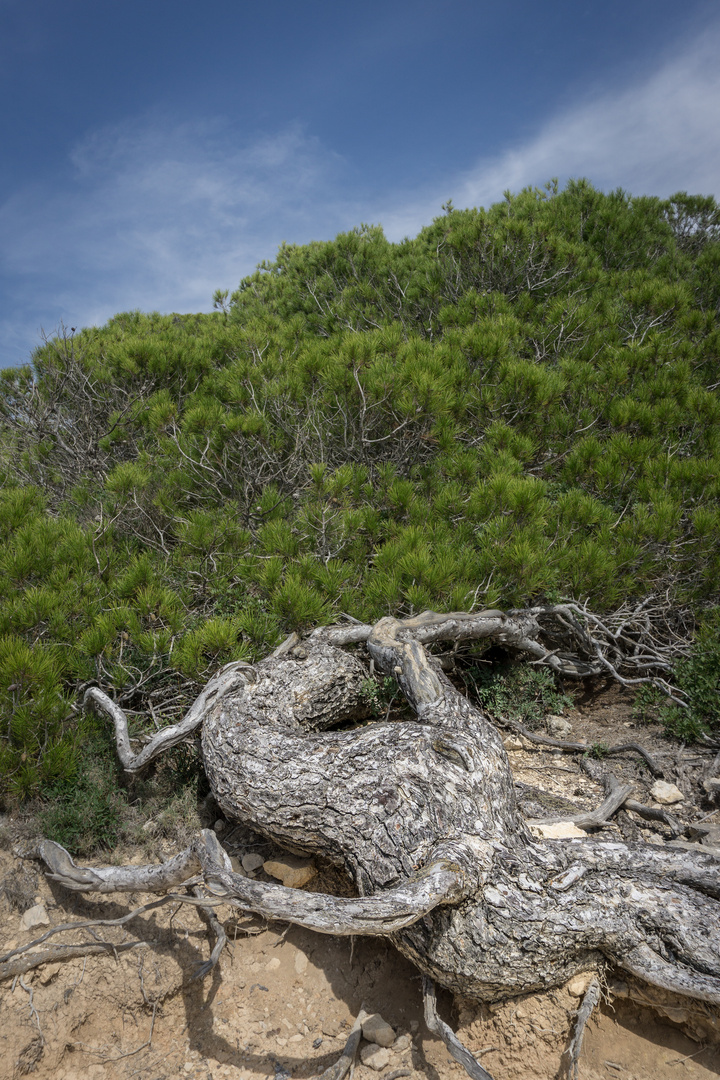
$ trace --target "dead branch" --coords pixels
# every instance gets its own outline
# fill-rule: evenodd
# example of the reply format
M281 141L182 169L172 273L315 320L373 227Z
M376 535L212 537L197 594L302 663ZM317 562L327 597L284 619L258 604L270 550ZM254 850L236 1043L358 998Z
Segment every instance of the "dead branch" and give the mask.
M362 1034L362 1025L369 1015L363 1004L349 1035L342 1053L337 1062L316 1076L313 1080L342 1080L353 1067Z
M594 752L594 745L583 742L575 742L557 739L541 735L531 731L516 721L505 717L497 719L498 724L517 732L529 741L538 745L551 747L569 753L581 753L586 754ZM635 742L622 744L612 747L602 746L602 756L610 756L633 752L641 756L654 776L663 777L663 770L647 750Z
M575 1028L574 1034L567 1052L569 1056L569 1073L573 1080L578 1080L579 1059L587 1023L600 998L600 983L598 979L593 979L584 996L580 1007L576 1015Z
M424 975L423 980L423 996L425 1023L430 1031L442 1039L453 1059L462 1065L472 1080L494 1080L491 1076L461 1042L453 1031L440 1017L437 1012L435 986L431 979Z

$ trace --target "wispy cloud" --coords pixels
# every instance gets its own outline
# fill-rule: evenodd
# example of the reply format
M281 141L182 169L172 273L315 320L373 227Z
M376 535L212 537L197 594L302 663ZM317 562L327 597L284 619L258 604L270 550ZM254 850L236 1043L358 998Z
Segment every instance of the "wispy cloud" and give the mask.
M614 92L598 90L560 115L550 118L533 137L489 158L482 156L469 172L449 177L412 199L389 203L382 217L388 235L394 238L411 235L438 214L440 206L451 195L456 206L488 205L500 199L504 190L517 191L528 185L542 185L555 175L563 181L571 177L587 177L604 191L620 187L633 193L667 196L678 190L720 195L720 23L714 22L641 79Z
M248 140L230 120L220 118L185 121L151 115L92 133L71 150L63 183L24 189L0 206L0 288L4 298L0 311L0 366L24 362L37 340L40 326L51 333L62 319L66 325L100 324L120 309L209 310L214 288L233 286L263 258L272 258L280 242L327 238L362 221L381 222L392 239L414 234L437 214L450 195L457 206L491 204L506 190L545 182L551 177L587 176L599 187L665 195L679 189L718 194L720 171L720 22L716 22L632 84L611 92L598 87L575 106L549 119L532 137L489 156L464 173L437 173L433 183L413 191L393 189L392 183L378 196L376 180L298 127Z
M15 317L7 320L6 333L18 317L26 319L35 311L46 319L45 329L51 332L61 319L82 325L105 321L114 312L135 308L169 310L208 309L215 287L234 284L263 257L270 257L283 240L309 240L318 229L325 235L342 225L332 210L332 194L341 183L345 163L316 140L296 128L242 143L232 125L221 120L170 123L152 117L94 133L71 151L71 182L53 194L40 186L15 195L0 210L1 265L7 293L15 294Z

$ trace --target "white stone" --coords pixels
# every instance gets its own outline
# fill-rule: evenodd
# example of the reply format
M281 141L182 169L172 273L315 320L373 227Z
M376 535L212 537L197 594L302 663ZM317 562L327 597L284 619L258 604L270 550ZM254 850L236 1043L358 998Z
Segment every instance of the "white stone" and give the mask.
M518 751L523 749L523 743L519 737L510 735L503 740L503 745L506 751Z
M37 904L24 912L21 918L20 927L20 931L28 931L40 927L50 925L50 921L45 908L43 904Z
M380 1071L387 1067L391 1059L390 1051L386 1048L373 1043L368 1043L361 1048L360 1053L361 1060L364 1065L376 1071Z
M411 1038L409 1034L406 1033L399 1036L398 1037L393 1044L392 1050L401 1053L407 1050L411 1047Z
M362 1030L363 1037L369 1042L376 1044L382 1047L391 1047L395 1040L395 1030L377 1013L372 1014L363 1021Z
M40 981L42 985L48 985L59 973L63 965L60 963L53 963L51 964L43 965L40 970Z
M252 872L263 866L264 859L261 855L252 852L243 855L241 861L243 869L248 872Z
M674 784L660 780L656 780L649 791L653 799L658 803L665 805L670 805L684 801L685 797L678 787Z
M308 964L308 960L306 955L302 952L298 951L295 956L294 965L295 972L299 975L305 974Z
M556 715L548 715L546 718L546 723L549 733L559 739L567 739L572 733L572 726L568 720Z
M573 823L568 821L560 821L558 822L533 824L531 828L541 839L580 838L586 837L587 833Z
M592 981L595 976L593 972L583 972L570 979L565 988L573 996L577 998L583 997Z
M268 962L265 966L265 970L269 972L277 970L281 965L280 959L276 957L268 961Z
M317 870L313 863L289 856L278 859L263 862L263 868L268 875L281 881L284 886L291 888L301 888L316 876Z

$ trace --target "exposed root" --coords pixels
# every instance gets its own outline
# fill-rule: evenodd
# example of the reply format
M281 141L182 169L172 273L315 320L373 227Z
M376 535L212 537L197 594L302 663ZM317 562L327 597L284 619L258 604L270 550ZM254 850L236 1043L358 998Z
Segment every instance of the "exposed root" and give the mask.
M603 801L596 810L570 816L564 815L540 819L537 823L546 823L556 821L570 821L582 829L600 828L604 826L620 808L627 804L627 798L633 788L633 784L621 785L612 774L606 774L605 780L608 793Z
M529 741L538 745L547 746L570 753L589 753L593 750L592 744L555 739L532 732L518 722L508 718L504 718L497 721L500 726L507 727L520 734ZM663 770L646 749L639 744L633 742L602 749L604 757L633 752L641 756L654 776L660 777L664 775Z
M632 811L636 813L644 819L652 821L660 821L667 825L672 831L675 836L679 836L684 830L684 826L667 810L659 807L652 807L627 798L624 803L624 809Z
M576 1015L575 1031L567 1052L569 1056L569 1067L568 1072L571 1080L578 1080L579 1059L582 1047L586 1025L599 1000L601 989L599 980L595 977L590 984L584 996Z
M208 960L198 966L192 977L194 979L204 978L216 965L228 941L225 929L214 913L212 906L202 903L199 907L199 911L206 920L210 928L215 935L216 941ZM200 886L195 886L192 891L198 899L204 900L204 895Z
M174 893L159 902L170 898L203 907L224 902L270 919L288 921L322 933L337 935L367 934L373 936L387 936L417 921L440 904L461 900L468 885L449 844L447 854L440 853L410 879L384 893L362 898L347 898L308 893L279 885L263 883L234 873L229 869L229 861L214 832L203 829L199 838L183 852L164 863L142 867L79 867L66 850L54 842L44 841L29 855L41 858L51 869L50 878L75 891L88 892L158 891L185 884L188 869L203 869L203 883L214 897L200 899Z
M137 948L147 948L147 943L141 940L117 944L109 942L76 944L67 946L57 945L43 951L16 958L0 965L0 980L23 974L47 963L55 963L68 961L72 959L94 955L112 953L116 954Z
M248 681L252 681L252 666L243 661L234 661L220 670L209 682L180 722L161 729L137 755L133 752L130 743L127 718L122 708L97 687L91 687L84 693L84 707L103 712L113 721L119 758L127 773L137 773L167 749L178 744L200 726L209 707L226 694Z
M362 1025L368 1015L363 1004L352 1028L342 1053L337 1062L310 1080L343 1080L354 1064L362 1033Z
M658 987L715 1005L720 1005L720 977L709 975L695 969L691 970L678 962L671 963L666 960L647 944L643 943L637 946L620 959L620 965L632 974Z
M97 919L68 923L52 928L30 942L0 956L0 980L21 975L46 963L62 962L76 958L99 954L118 953L147 946L146 942L138 940L117 943L110 941L101 941L94 937L93 941L55 944L43 950L33 952L48 939L60 933L94 929L96 927L121 927L138 916L173 901L192 904L201 908L210 920L210 925L217 935L218 941L208 962L208 971L214 966L227 939L223 928L216 919L208 914L214 901L201 895L197 898L172 893L134 909L125 915L116 919Z
M472 1080L493 1080L492 1076L483 1068L472 1054L466 1049L453 1031L439 1016L437 1012L435 986L430 978L423 976L423 991L424 1013L426 1025L431 1032L441 1038L454 1060L463 1066Z

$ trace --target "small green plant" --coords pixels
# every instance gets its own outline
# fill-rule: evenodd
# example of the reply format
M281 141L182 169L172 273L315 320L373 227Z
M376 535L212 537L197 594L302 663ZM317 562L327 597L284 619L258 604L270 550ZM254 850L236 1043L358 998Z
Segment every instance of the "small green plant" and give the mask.
M44 835L61 844L77 856L89 856L100 850L113 849L118 839L127 802L125 793L119 788L115 752L107 732L96 731L88 733L84 745L83 767L73 781L61 780L44 793L43 804L38 816Z
M598 760L603 760L608 754L610 748L608 744L604 742L598 742L592 744L587 752L587 755Z
M632 716L638 723L646 724L658 722L661 711L666 701L665 697L660 691L650 684L645 684L640 686L635 696L632 708Z
M547 713L561 713L564 707L572 705L572 700L558 688L554 677L549 670L506 661L490 665L471 665L462 672L465 682L481 703L491 714L512 719L532 729L537 728Z
M380 678L373 676L362 682L361 691L373 717L378 717L387 713L398 693L398 687L396 681L392 678L387 676Z
M696 636L690 656L680 661L676 666L675 679L676 685L686 696L688 707L684 709L675 705L669 705L661 710L660 716L668 733L689 742L696 741L703 733L720 731L720 609L716 608L707 615Z

